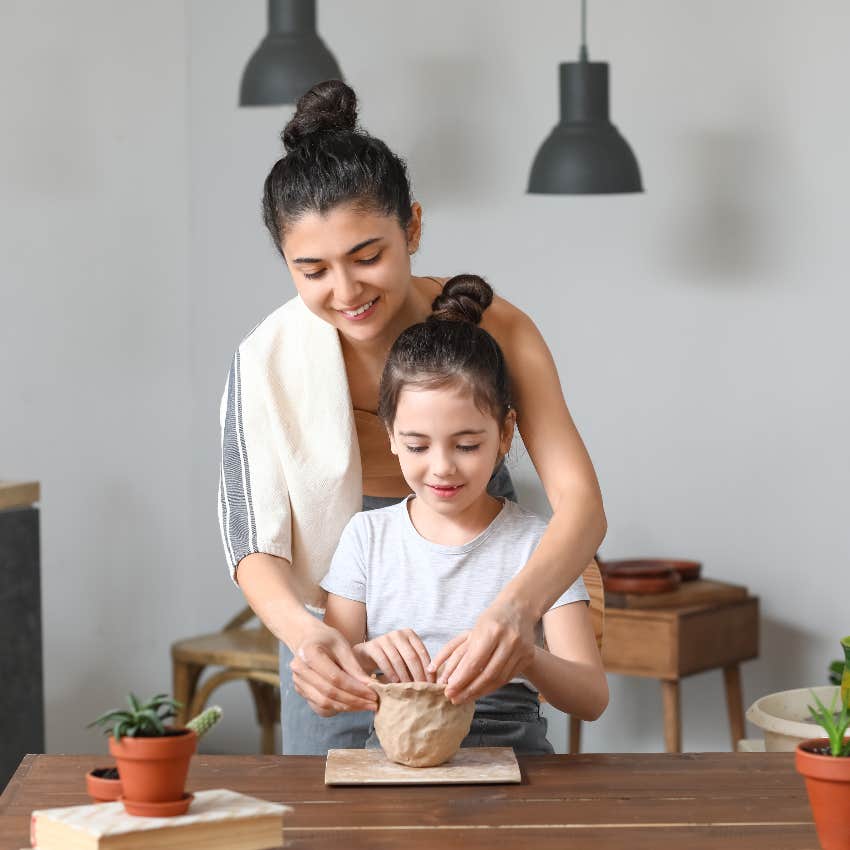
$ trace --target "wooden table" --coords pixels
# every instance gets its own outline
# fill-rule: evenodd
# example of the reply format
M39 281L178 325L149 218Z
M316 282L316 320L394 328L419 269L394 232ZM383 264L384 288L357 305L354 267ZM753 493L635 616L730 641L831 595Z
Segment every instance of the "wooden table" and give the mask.
M722 670L732 751L745 735L744 716L739 663L759 656L759 601L740 586L741 598L719 602L689 602L686 595L697 588L697 583L682 584L681 602L662 608L614 608L606 605L602 654L606 672L658 679L661 684L664 725L665 748L668 753L681 752L682 743L680 680L685 677L709 670ZM581 722L571 718L569 751L575 753L579 751Z
M319 757L275 756L195 756L188 783L189 790L225 787L295 807L285 826L286 848L406 849L459 848L466 850L574 848L648 850L717 850L817 850L818 844L802 779L794 770L792 753L722 753L714 754L647 754L520 757L523 784L490 786L349 787L328 788L323 784L324 759ZM85 803L84 774L89 768L107 763L104 756L27 755L0 799L0 846L5 850L27 847L31 809Z

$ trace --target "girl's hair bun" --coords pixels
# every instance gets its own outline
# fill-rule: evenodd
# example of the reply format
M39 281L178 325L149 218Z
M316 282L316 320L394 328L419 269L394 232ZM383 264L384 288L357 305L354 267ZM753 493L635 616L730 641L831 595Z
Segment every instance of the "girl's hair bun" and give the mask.
M293 150L308 136L315 133L354 131L357 121L357 99L354 90L341 80L329 80L317 84L305 93L298 101L295 114L283 130L281 137L287 152Z
M493 289L480 276L469 274L453 276L445 284L442 292L432 303L432 314L428 321L444 321L467 322L477 326L480 322L483 313L492 302L494 294Z

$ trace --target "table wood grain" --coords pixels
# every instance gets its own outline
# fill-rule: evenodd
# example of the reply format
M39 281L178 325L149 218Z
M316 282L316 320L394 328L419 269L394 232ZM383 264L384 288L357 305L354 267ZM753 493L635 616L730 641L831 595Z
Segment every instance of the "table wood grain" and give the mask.
M595 754L519 757L523 784L497 786L325 787L323 757L272 756L195 756L188 781L189 790L224 787L295 807L285 823L285 848L370 848L490 850L494 848L530 848L536 850L574 848L648 850L671 848L694 850L817 850L818 844L802 779L794 770L792 753L720 753L712 754ZM103 755L30 755L25 758L0 799L0 848L14 850L27 846L29 815L33 809L85 803L84 774L90 768L108 763Z

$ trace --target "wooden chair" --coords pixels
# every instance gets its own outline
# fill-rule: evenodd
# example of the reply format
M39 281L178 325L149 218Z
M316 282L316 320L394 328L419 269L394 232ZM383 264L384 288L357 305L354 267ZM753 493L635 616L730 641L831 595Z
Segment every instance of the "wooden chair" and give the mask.
M261 728L261 750L263 754L273 754L275 750L275 725L280 721L280 682L278 662L278 641L261 623L259 627L244 628L255 616L250 607L246 607L225 625L220 632L182 640L174 643L171 648L174 698L184 704L176 720L180 725L202 711L213 692L224 683L235 680L243 680L248 683L255 705L257 720ZM201 684L200 678L207 666L223 668L212 674Z
M601 656L604 626L605 608L604 589L600 569L594 559L585 569L582 574L586 589L590 597L589 611L598 649ZM568 752L572 754L580 752L581 720L570 716L568 723L569 738L568 743ZM546 702L545 696L540 693L540 702Z

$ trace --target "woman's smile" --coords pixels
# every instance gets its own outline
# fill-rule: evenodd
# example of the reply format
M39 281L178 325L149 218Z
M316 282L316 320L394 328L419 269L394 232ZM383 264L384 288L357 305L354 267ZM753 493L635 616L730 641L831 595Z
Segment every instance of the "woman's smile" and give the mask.
M354 321L361 321L374 314L376 306L379 300L379 296L376 296L375 298L357 307L350 309L337 309L347 319Z

